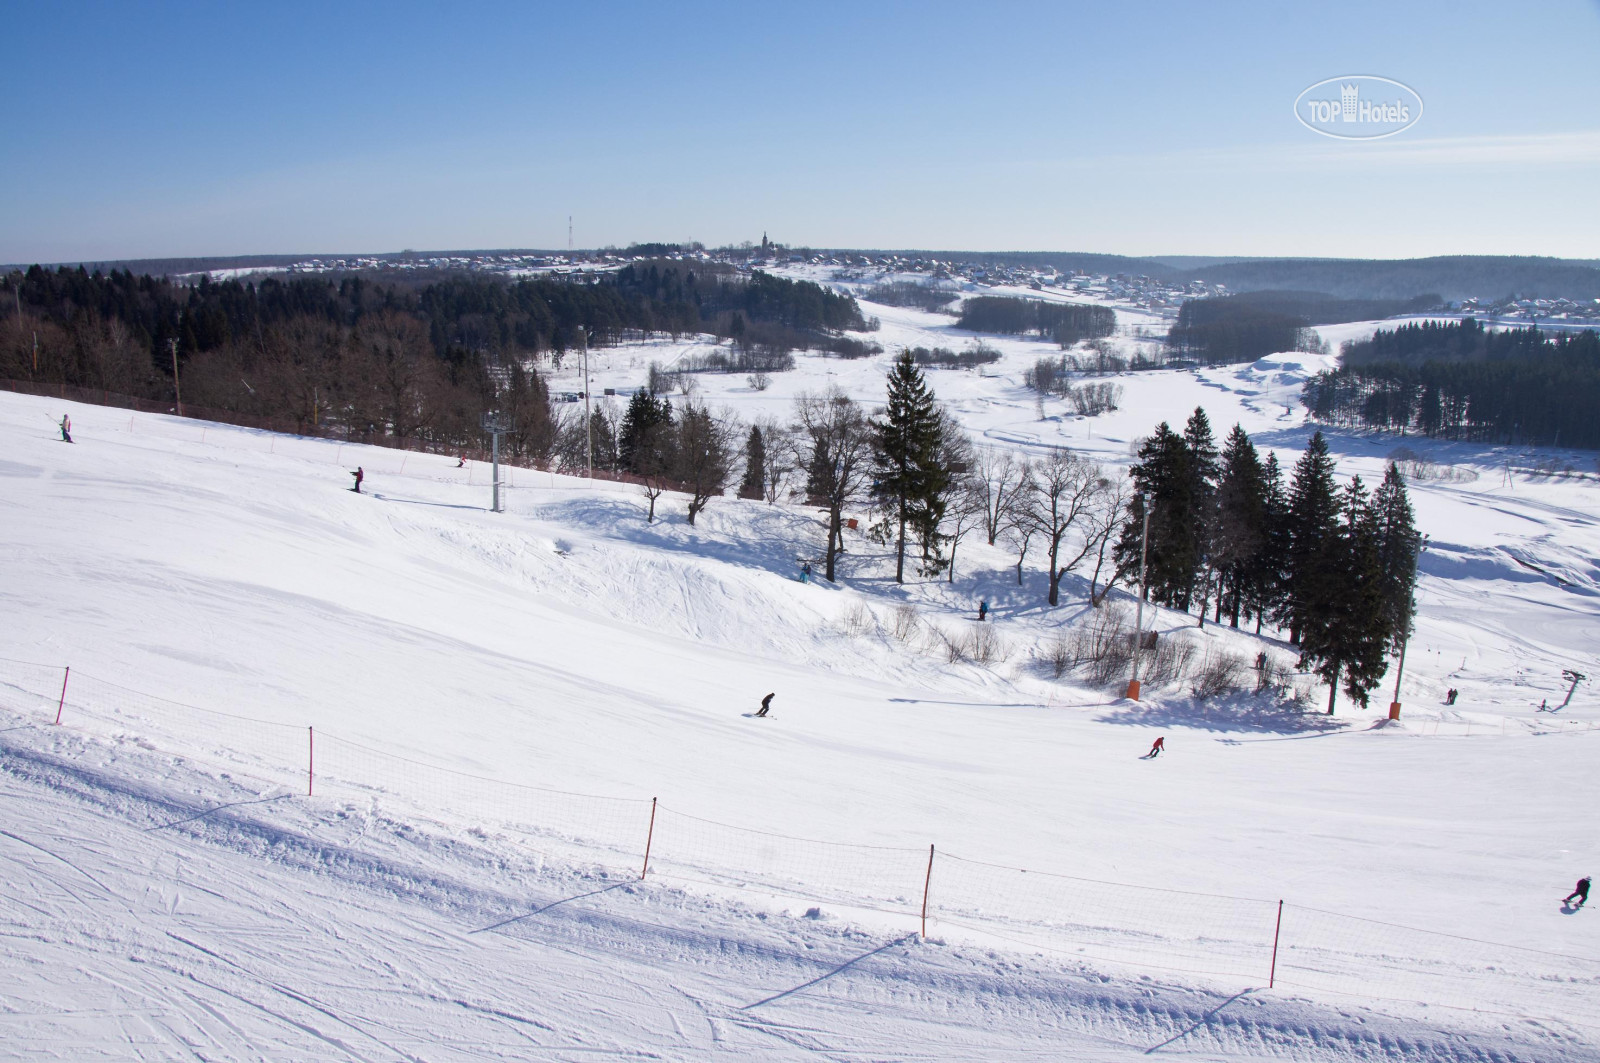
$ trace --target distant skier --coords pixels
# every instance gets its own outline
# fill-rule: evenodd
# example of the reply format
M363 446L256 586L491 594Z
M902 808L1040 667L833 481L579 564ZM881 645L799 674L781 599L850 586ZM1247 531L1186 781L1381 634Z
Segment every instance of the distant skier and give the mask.
M989 608L988 604L986 600L981 600L979 605L977 618L979 622L985 621Z
M812 572L809 562L805 562L802 567L799 579L801 583L808 583Z
M771 703L775 695L775 691L767 694L761 701L761 707L755 715L758 717L767 717Z
M1448 690L1445 702L1446 706L1453 706L1456 702L1458 691L1454 687Z
M465 467L467 463L467 460L463 454L458 457L458 463L456 467L459 468Z
M71 427L70 416L64 415L59 424L62 440L69 443L73 442L70 432Z
M351 472L354 482L353 491L357 493L361 493L361 485L364 480L364 471L359 465L357 469Z
M1590 877L1586 876L1578 880L1575 890L1564 899L1563 904L1570 904L1576 897L1577 901L1576 907L1582 907L1587 901L1591 882Z
M1152 759L1158 756L1164 749L1164 736L1160 736L1154 741L1150 750L1146 755L1146 759Z

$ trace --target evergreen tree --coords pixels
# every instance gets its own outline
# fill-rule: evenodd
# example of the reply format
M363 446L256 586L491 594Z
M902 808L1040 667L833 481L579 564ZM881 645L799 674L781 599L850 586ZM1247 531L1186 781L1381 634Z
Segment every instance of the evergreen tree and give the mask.
M1332 609L1341 592L1341 562L1338 538L1339 501L1333 474L1334 464L1321 431L1315 433L1296 465L1289 497L1285 535L1285 566L1283 592L1274 615L1280 625L1289 627L1291 643L1304 647L1306 638L1320 639L1320 629L1332 621Z
M1339 499L1340 510L1330 549L1341 570L1336 592L1325 603L1319 624L1308 624L1301 645L1301 666L1311 665L1330 688L1327 714L1333 714L1341 677L1346 694L1363 707L1386 670L1389 633L1383 598L1383 578L1378 525L1360 477L1355 477Z
M670 401L644 389L634 394L625 413L618 441L621 465L624 470L641 476L658 475L664 470L665 444L665 429L672 425L673 413Z
M1380 489L1374 493L1371 506L1377 530L1382 605L1389 653L1399 653L1411 631L1415 610L1415 591L1418 555L1421 539L1416 529L1403 478L1396 464L1391 461Z
M1144 506L1150 506L1147 597L1158 603L1187 610L1194 587L1197 561L1192 513L1192 486L1189 449L1183 437L1176 434L1163 421L1139 448L1138 459L1129 470L1136 492L1129 502L1128 515L1115 551L1117 572L1137 580L1140 567Z
M1216 523L1212 543L1211 559L1219 578L1217 597L1218 618L1225 602L1232 627L1237 628L1242 611L1260 596L1253 582L1260 567L1260 556L1267 547L1267 503L1264 471L1255 447L1243 429L1236 423L1224 446L1217 492Z
M715 416L702 402L689 401L684 405L673 431L672 466L674 477L690 495L686 522L693 527L696 517L712 498L722 494L731 475L729 425Z
M920 518L925 544L937 536L937 524L942 515L941 499L949 487L951 475L943 460L944 424L933 396L909 350L902 350L888 376L888 402L882 418L873 422L874 497L887 514L878 532L886 539L892 536L896 549L896 582L903 583L907 526Z
M751 426L745 449L745 474L739 490L739 497L759 500L764 497L766 485L766 449L764 440L759 426Z
M1285 559L1288 553L1289 531L1288 499L1284 488L1281 468L1274 452L1270 452L1262 467L1262 547L1248 571L1247 582L1250 608L1256 619L1256 634L1260 634L1264 618L1278 608L1283 599L1285 576Z
M1197 407L1186 424L1183 438L1187 461L1186 470L1186 540L1183 544L1186 562L1191 566L1191 593L1199 600L1199 624L1203 627L1207 600L1213 574L1212 554L1217 521L1217 491L1219 475L1218 454L1207 416L1202 408ZM1189 605L1185 597L1184 609Z

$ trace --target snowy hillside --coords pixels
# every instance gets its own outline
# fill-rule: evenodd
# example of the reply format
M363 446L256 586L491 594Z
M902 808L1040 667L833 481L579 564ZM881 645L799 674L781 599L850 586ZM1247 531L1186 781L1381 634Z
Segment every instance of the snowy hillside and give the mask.
M0 741L5 911L0 1019L7 1043L54 1058L594 1058L1123 1058L1155 1048L1216 1058L1600 1059L1600 915L1563 909L1559 898L1600 863L1600 830L1587 810L1600 718L1591 682L1558 714L1564 667L1600 677L1600 492L1591 455L1561 454L1589 477L1530 473L1549 454L1332 432L1340 473L1375 481L1401 441L1434 465L1411 489L1421 531L1430 533L1398 724L1383 724L1393 673L1367 709L1327 717L1245 694L1200 705L1177 685L1130 704L1111 690L1053 678L1036 655L1063 625L1087 622L1081 581L1050 611L1038 570L1017 588L1011 555L968 538L953 581L895 586L881 549L852 532L839 586L798 583L796 560L820 549L821 523L807 508L720 498L689 528L673 495L650 526L638 489L512 469L505 514L488 513L487 469L450 460L0 393ZM1053 345L985 336L1004 356L981 371L930 371L929 382L978 441L1029 451L1064 444L1120 466L1138 437L1203 405L1221 433L1237 421L1288 466L1310 433L1295 399L1320 356L1286 354L1241 367L1124 375L1122 409L1090 420L1035 401L1020 373ZM795 394L831 385L879 402L888 354L853 362L807 355L760 392L735 375L695 378L711 406L787 419ZM698 345L657 343L592 352L593 386L629 389ZM966 345L945 317L864 303L882 345ZM1207 647L1293 658L1283 645L1159 610L1157 626ZM990 661L951 660L981 598L992 603L999 646ZM1274 989L1266 990L1278 899L1286 901ZM1161 322L1119 312L1120 344ZM60 443L50 421L67 411L78 442ZM772 690L773 718L747 717ZM582 387L570 365L552 391ZM926 885L929 941L917 940ZM367 494L346 489L359 463ZM1164 734L1166 756L1139 759Z

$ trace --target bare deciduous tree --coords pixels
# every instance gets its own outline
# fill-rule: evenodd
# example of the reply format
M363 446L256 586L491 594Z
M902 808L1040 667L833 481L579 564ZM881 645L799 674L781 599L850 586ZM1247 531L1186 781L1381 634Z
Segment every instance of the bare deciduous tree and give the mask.
M845 506L856 500L865 486L871 453L872 437L869 422L855 402L836 387L820 395L803 393L796 398L796 426L808 478L807 494L827 510L827 535L824 576L830 582L835 581L837 557L842 550L842 512Z
M1053 606L1059 605L1059 584L1066 572L1085 557L1091 548L1083 544L1075 557L1067 558L1070 547L1064 548L1068 534L1089 516L1108 483L1099 466L1064 448L1053 448L1049 455L1034 465L1034 488L1028 496L1028 518L1046 545L1049 566L1048 603Z

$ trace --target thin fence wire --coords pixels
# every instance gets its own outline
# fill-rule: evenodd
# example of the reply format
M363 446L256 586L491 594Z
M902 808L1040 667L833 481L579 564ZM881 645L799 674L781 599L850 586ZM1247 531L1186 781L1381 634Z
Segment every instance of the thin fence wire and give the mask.
M842 904L900 915L914 915L920 906L928 850L819 841L731 825L679 812L663 805L659 808L650 866L650 874L721 887L770 893L819 902Z
M543 858L707 887L846 907L916 920L925 914L931 931L1007 943L1082 960L1260 987L1273 970L1278 901L1162 888L999 864L937 851L922 847L874 846L811 839L713 821L646 799L581 793L510 782L434 765L338 734L187 704L46 663L0 658L0 705L42 725L60 722L110 741L203 761L278 787L396 817L436 818L475 832L503 830ZM1600 1028L1600 958L1547 951L1389 923L1285 903L1275 962L1275 983L1294 990L1444 1006L1489 1013L1535 999L1538 1015Z
M930 923L949 922L1088 959L1123 962L1205 976L1264 983L1268 979L1277 902L1119 883L1000 865L942 853L936 862L930 894Z

